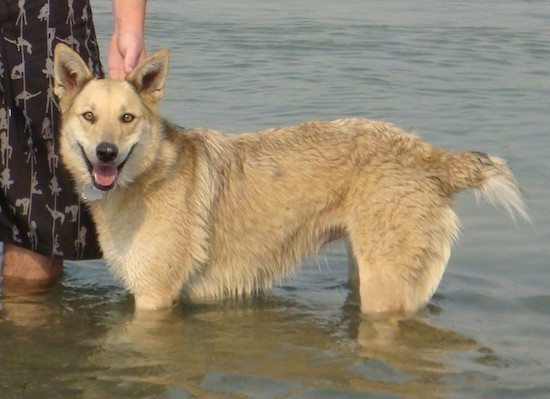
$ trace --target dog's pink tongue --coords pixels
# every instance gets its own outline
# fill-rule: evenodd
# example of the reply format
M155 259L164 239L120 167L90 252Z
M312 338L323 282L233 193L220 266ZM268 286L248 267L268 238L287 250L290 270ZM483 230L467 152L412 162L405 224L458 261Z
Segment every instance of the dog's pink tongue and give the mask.
M109 187L115 182L118 172L116 165L95 165L92 171L93 177L96 183L101 186L105 187Z

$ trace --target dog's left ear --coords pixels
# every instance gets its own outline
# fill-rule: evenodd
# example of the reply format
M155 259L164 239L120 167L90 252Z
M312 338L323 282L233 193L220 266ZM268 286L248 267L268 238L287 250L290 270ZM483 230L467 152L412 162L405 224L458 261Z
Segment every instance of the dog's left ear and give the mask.
M78 53L74 51L68 46L62 43L56 45L54 52L54 92L58 97L60 101L62 110L66 107L62 105L71 102L74 97L82 88L87 82L93 79L93 74Z
M167 50L160 50L150 55L140 62L132 72L126 79L129 83L133 85L136 90L142 98L144 102L153 105L157 103L162 97L166 78L168 73L169 53Z

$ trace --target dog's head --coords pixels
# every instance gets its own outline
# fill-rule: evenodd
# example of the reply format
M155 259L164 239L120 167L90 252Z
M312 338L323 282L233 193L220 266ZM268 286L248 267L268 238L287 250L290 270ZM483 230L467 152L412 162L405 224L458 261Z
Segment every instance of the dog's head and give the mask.
M61 155L64 163L72 174L79 192L93 187L97 190L108 191L118 186L125 187L146 169L153 153L151 146L155 145L155 133L152 127L156 117L155 108L163 93L163 89L168 70L168 53L165 49L154 53L143 60L125 80L96 79L80 56L66 45L58 44L55 49L54 62L55 93L58 98L61 111L62 125L60 141Z

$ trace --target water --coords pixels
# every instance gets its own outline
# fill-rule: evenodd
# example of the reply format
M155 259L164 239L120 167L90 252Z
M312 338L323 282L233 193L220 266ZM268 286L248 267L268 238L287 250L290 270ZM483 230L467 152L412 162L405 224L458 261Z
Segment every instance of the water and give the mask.
M457 150L477 149L506 157L524 189L533 224L510 221L506 214L463 193L456 201L463 234L453 253L439 290L427 309L400 323L368 321L347 301L345 250L341 242L329 246L319 258L308 259L296 277L249 302L202 306L182 304L169 313L134 316L132 302L99 261L68 265L63 280L49 291L28 296L16 295L0 285L0 398L362 398L550 398L550 301L549 288L550 222L550 159L547 155L550 102L550 3L545 1L425 2L346 1L169 1L150 1L147 31L148 49L170 48L172 69L161 109L172 120L186 126L203 126L233 132L347 116L364 116L392 121L433 143ZM109 1L94 4L97 27L104 50L110 28Z

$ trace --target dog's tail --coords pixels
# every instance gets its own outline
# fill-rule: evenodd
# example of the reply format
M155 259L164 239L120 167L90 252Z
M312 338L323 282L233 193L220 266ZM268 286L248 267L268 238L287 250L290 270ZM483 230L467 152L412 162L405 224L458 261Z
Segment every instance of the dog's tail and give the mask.
M517 213L528 221L529 219L519 186L505 160L479 152L462 152L464 153L445 154L443 162L446 167L446 182L442 182L443 188L449 195L465 189L475 189L476 197L482 196L493 205L499 205L507 211L514 220Z

